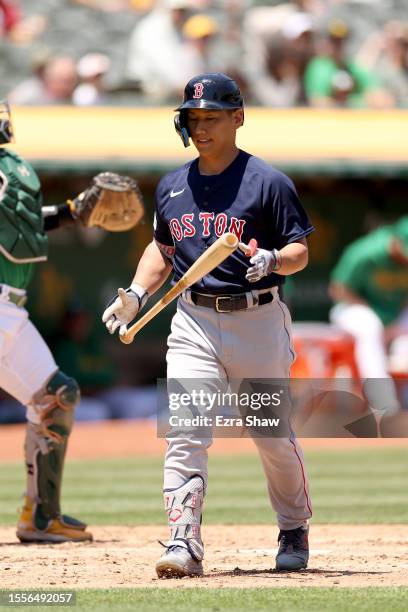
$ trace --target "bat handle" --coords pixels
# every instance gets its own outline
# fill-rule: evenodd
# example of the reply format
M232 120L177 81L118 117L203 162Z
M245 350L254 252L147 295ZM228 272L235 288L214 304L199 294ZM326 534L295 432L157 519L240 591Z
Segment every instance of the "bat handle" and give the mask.
M256 239L252 238L249 242L248 244L242 243L244 242L239 242L239 249L244 253L246 257L252 257L255 253L258 247L258 244Z

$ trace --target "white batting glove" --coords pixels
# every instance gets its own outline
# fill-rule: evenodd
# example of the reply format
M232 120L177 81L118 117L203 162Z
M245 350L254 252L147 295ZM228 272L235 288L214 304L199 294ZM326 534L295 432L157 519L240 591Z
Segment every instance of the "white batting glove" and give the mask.
M279 253L275 248L271 251L258 248L255 254L251 258L249 263L253 265L247 269L246 278L249 282L255 282L277 270L281 267L281 258Z
M124 335L127 331L127 326L136 316L148 299L148 295L145 289L140 285L134 283L127 289L119 288L117 296L112 299L102 316L102 320L110 334L114 334L119 327L119 334Z

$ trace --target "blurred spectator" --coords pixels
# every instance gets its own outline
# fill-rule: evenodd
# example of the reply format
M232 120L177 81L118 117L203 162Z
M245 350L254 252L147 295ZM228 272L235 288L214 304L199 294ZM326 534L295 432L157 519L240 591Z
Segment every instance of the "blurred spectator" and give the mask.
M183 26L191 15L193 5L191 0L159 0L154 9L137 23L130 39L126 76L129 80L138 83L143 93L150 98L161 102L179 98L186 82L191 76L190 67L191 63L190 58L186 52L185 37L183 33Z
M382 32L377 32L370 36L360 50L358 58L361 63L366 69L375 71L379 76L384 87L390 96L392 106L401 107L408 107L408 22L391 21L385 24Z
M107 12L115 12L127 10L129 8L130 0L70 0L75 4L82 5L94 9ZM145 2L149 2L149 0L145 0ZM150 6L152 3L150 1ZM136 5L137 0L135 2Z
M1 36L6 36L15 44L22 45L26 45L30 43L42 33L46 27L47 23L46 17L42 15L34 15L24 18L22 12L19 0L0 0L0 32Z
M32 76L24 80L11 91L8 95L8 99L11 104L27 104L26 100L38 99L42 95L43 87L43 75L45 68L51 57L49 49L41 49L32 57L31 68Z
M212 46L212 54L213 62L210 71L220 71L230 76L237 82L244 97L249 103L250 95L247 86L243 63L243 40L242 31L245 15L248 9L252 4L252 0L223 0L220 2L215 1L208 8L213 10L211 14L216 15L219 35L215 37Z
M148 12L153 8L155 4L155 0L127 0L128 6L131 10L138 12L136 13L144 14Z
M2 36L6 36L9 35L19 22L22 16L21 8L17 0L0 0L0 31Z
M372 385L371 402L373 406L395 412L399 409L399 405L394 387L389 377L386 349L387 340L393 343L392 351L395 357L398 346L406 347L408 331L408 215L392 225L384 226L357 240L347 247L333 271L329 290L332 298L336 304L331 312L331 321L355 337L355 355L361 378L370 381ZM405 353L406 372L408 372L408 357ZM405 344L400 340L394 343L399 337L405 337Z
M31 78L18 86L8 94L8 98L12 104L17 104L37 105L46 104L70 104L72 101L72 96L77 84L77 73L75 61L69 56L56 56L48 59L36 69L36 74Z
M322 52L311 60L307 66L305 76L305 88L307 97L311 106L326 107L334 106L347 107L380 107L389 106L389 98L381 88L379 79L376 74L364 68L354 60L347 57L346 43L350 34L347 24L341 20L336 19L329 23L327 32L322 44Z
M104 79L105 74L109 71L111 64L110 60L106 55L98 53L89 53L82 57L77 64L77 72L81 82L76 88L73 93L72 99L74 104L80 106L85 106L102 104L106 102L106 97Z
M306 66L313 54L314 44L313 22L310 16L304 13L297 13L288 18L280 36L273 37L267 48L266 75L252 83L252 92L256 101L266 106L277 107L288 107L300 105L305 103L305 95L303 87L303 79Z
M304 99L302 77L306 63L313 51L313 38L314 20L323 10L323 4L318 0L294 0L274 6L260 6L248 10L244 18L242 31L244 55L243 66L246 77L255 102L268 106L290 106L300 103Z
M190 17L183 26L182 33L186 40L184 47L184 51L186 56L186 71L190 74L198 74L208 72L215 69L214 62L214 58L211 51L213 41L218 31L218 26L216 21L210 16L203 14L197 14Z

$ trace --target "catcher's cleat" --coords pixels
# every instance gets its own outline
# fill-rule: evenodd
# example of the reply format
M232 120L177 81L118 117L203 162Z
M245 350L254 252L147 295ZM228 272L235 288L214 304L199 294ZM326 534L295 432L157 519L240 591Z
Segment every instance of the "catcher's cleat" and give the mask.
M165 545L167 550L160 558L156 564L156 572L159 578L182 578L188 576L203 576L203 570L202 562L195 559L191 553L188 543L184 540L177 540Z
M293 571L307 568L309 556L308 531L307 528L300 527L293 530L280 530L279 537L278 536L279 548L276 558L276 570L281 571Z
M46 543L75 542L92 541L93 537L91 533L86 530L86 524L74 518L64 515L49 519L42 529L36 526L34 517L35 509L35 505L26 497L24 506L22 509L17 527L16 535L21 542L42 542Z

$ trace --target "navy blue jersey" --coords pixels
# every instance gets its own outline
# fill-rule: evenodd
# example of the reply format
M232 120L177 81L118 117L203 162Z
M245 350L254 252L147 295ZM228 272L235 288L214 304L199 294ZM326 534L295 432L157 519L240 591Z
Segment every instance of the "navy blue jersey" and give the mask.
M226 232L234 232L242 242L248 243L253 237L257 240L259 248L270 250L279 249L310 234L314 229L300 202L293 184L289 178L260 159L241 150L234 161L220 174L208 176L199 174L198 158L163 177L158 185L155 196L155 210L154 239L168 255L173 255L174 277L172 282L177 282L205 250L220 236ZM244 278L250 260L238 249L219 266L192 287L196 291L210 294L235 293L266 288L284 283L283 275L274 274L264 277L252 284Z

